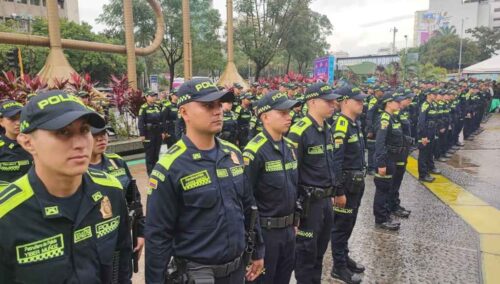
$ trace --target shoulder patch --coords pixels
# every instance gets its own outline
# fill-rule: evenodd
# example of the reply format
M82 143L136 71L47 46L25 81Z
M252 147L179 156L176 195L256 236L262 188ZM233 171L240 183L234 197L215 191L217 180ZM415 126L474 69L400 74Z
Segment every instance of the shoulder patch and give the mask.
M104 155L109 158L112 159L118 159L123 160L123 159L120 155L113 153L105 153Z
M5 141L1 140L0 141L0 147L3 147L5 145Z
M301 136L306 129L312 125L312 121L307 117L303 117L295 124L290 128L290 133L293 133L299 136Z
M384 120L390 120L390 115L389 114L384 112L381 116L381 118L379 119Z
M248 143L244 149L244 151L250 151L254 153L257 153L260 148L267 142L267 139L263 133L262 132L258 134L253 138Z
M116 177L110 175L102 171L97 170L88 168L90 169L87 171L89 176L94 183L104 186L117 188L121 190L123 189L123 187Z
M424 102L421 107L421 111L424 112L429 108L429 104L430 103Z
M297 143L296 143L287 137L285 136L283 136L284 141L291 145L293 149L297 148Z
M161 158L158 163L163 166L166 170L169 170L173 162L182 154L187 150L187 148L185 144L182 140L180 140L172 146L166 153L166 155Z
M28 175L25 175L0 191L0 219L15 208L30 198L34 194L28 179Z

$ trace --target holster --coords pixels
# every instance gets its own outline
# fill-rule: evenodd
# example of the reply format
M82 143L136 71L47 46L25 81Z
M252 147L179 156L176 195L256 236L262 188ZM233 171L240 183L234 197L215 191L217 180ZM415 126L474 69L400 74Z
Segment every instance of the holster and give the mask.
M363 189L365 184L364 181L366 174L367 173L363 170L354 170L350 171L344 171L343 174L343 178L345 186L347 192L353 195L356 195L360 193Z

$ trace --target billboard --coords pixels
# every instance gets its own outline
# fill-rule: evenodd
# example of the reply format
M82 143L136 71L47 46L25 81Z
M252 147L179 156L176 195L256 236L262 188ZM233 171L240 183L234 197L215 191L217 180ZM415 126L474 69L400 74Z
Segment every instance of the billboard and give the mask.
M327 79L327 80L329 84L333 84L334 80L335 61L335 57L333 55L329 55L329 56L318 58L314 60L314 71L313 73L314 77L322 78L323 79Z
M450 17L447 12L421 11L417 11L415 17L416 15L415 28L415 45L418 46L426 43L432 36L434 31L450 26Z

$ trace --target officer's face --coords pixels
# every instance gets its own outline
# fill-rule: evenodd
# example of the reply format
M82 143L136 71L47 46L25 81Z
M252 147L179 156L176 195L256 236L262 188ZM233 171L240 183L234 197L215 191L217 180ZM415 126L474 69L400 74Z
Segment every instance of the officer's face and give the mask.
M223 117L222 102L219 100L211 102L192 102L188 103L181 107L180 111L183 118L186 123L188 133L191 130L197 132L205 134L214 135L218 133L222 130Z
M147 103L152 104L150 103L154 103L157 99L157 96L153 96L147 95L149 96L146 96Z
M106 131L107 130L105 130L101 132L93 135L93 147L92 154L95 155L99 155L104 153L107 148L108 142L108 135Z
M325 119L329 117L334 113L336 100L325 100L318 98L316 99L312 99L311 102L311 109Z
M282 134L287 132L291 125L291 121L290 110L288 109L286 110L273 110L266 112L261 115L261 119L263 123L265 128L269 130L270 128L274 132Z
M29 134L22 133L18 136L18 140L24 149L28 151L33 157L36 167L40 167L44 172L59 175L71 177L83 174L87 169L89 164L93 143L93 138L90 130L90 126L85 118L80 118L67 126L59 130L53 131L39 129Z
M7 117L0 118L0 124L5 130L9 138L13 138L17 136L19 134L20 130L20 114L18 114L14 116L9 118Z
M346 105L353 113L354 114L358 116L363 112L363 101L351 99L347 99L346 101Z
M406 108L411 104L412 100L413 99L407 98L409 99L406 99L400 102L400 105L401 109L405 109Z
M223 104L222 102L222 107L224 112L226 112L230 111L232 107L232 103L228 102L224 102Z

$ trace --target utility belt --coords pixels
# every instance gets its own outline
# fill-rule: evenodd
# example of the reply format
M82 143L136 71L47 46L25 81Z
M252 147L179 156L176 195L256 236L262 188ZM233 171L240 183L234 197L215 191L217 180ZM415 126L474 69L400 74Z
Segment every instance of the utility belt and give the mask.
M410 136L404 135L403 139L403 143L405 147L407 147L414 146L415 144L415 140L414 138Z
M174 262L177 270L176 271L177 276L175 280L167 280L167 283L177 283L200 284L211 284L215 283L215 279L219 278L223 278L228 276L240 268L242 264L242 258L243 257L239 256L232 261L224 264L218 265L207 265L194 262L185 259L179 258L174 258Z
M147 123L146 126L146 130L156 130L161 128L162 124L163 123Z
M299 221L295 218L297 214L295 213L290 213L292 214L282 217L261 217L260 220L260 224L263 229L280 229L290 227L293 225L299 225L295 223Z
M398 155L398 154L402 154L405 150L406 148L402 146L395 146L387 145L386 147L389 154Z
M334 196L335 192L334 187L323 188L299 185L299 194L298 203L301 208L301 218L307 218L309 211L311 202Z

